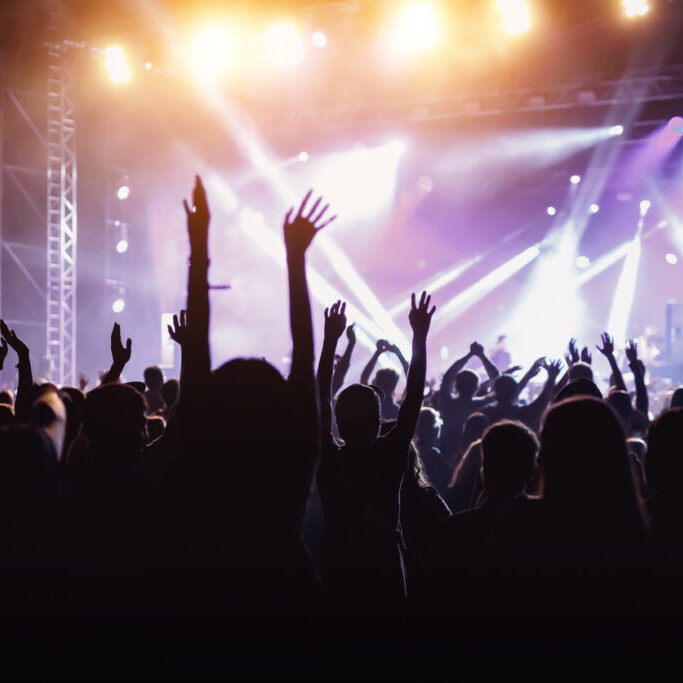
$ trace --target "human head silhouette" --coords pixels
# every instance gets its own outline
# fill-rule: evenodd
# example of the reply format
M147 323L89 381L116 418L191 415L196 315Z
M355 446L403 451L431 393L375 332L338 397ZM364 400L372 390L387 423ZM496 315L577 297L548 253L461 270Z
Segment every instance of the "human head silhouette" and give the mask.
M338 430L342 438L348 445L364 445L372 443L376 440L380 427L380 404L378 395L372 388L359 384L352 384L339 394L335 408L335 412Z
M489 424L488 418L483 413L477 412L471 414L467 419L463 427L463 446L466 448L475 441L481 438L486 428Z
M645 458L645 473L648 485L651 489L657 493L680 496L680 490L683 479L683 454L680 447L683 442L683 409L677 408L663 413L652 424L649 429L647 451Z
M177 379L170 379L164 383L161 390L161 394L165 404L168 407L174 406L177 400L179 392L179 383Z
M609 393L607 399L608 402L615 411L622 421L622 424L626 425L631 415L632 407L630 395L625 390L612 389Z
M479 384L479 377L473 370L463 370L457 374L455 381L455 385L459 396L466 399L470 399L474 396Z
M442 423L441 417L437 411L431 408L423 407L420 411L415 432L415 436L421 447L426 447L435 446L439 440Z
M483 434L481 444L483 480L485 488L489 497L511 497L523 493L526 485L532 475L539 447L539 442L534 432L520 422L505 420L488 427Z
M513 405L517 401L519 390L518 384L515 379L509 375L501 374L494 380L494 387L497 403L503 406L508 406Z
M393 395L399 380L399 376L397 372L391 368L382 368L375 373L374 384L378 385L383 391L385 396L385 400L389 401L393 399Z
M671 398L670 405L671 408L683 408L683 387L678 387L673 393Z
M558 394L556 400L561 401L577 396L588 396L600 399L602 398L601 392L595 384L590 380L583 377L579 377L565 385Z
M164 377L163 372L158 365L146 367L143 374L145 383L148 389L153 392L160 392L164 382Z
M568 375L570 382L579 379L585 379L592 382L594 380L592 368L589 364L582 361L579 361L570 367Z

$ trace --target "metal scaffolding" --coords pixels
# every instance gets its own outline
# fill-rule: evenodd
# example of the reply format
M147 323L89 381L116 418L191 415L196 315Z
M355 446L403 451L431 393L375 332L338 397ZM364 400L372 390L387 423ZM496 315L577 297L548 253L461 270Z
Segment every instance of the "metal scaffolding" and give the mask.
M75 385L76 377L76 296L77 274L76 264L77 244L77 175L73 87L73 77L65 62L65 48L59 45L48 45L47 149L47 327L47 354L51 364L52 382Z

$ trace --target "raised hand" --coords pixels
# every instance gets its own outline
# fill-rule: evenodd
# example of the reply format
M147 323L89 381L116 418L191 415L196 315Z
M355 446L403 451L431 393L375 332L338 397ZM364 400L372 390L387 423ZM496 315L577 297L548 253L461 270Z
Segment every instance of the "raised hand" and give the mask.
M470 354L473 356L480 357L484 352L484 346L475 341L471 344L470 349Z
M3 320L0 320L0 335L15 352L20 360L28 358L29 354L29 350L26 344L18 338L14 330L9 328Z
M187 310L184 309L180 311L180 317L176 314L173 315L173 326L167 325L170 338L182 347L186 338L187 328Z
M437 307L433 306L430 311L429 305L431 301L431 295L427 295L426 291L423 291L420 298L419 304L416 304L415 292L411 294L411 310L409 314L409 321L415 337L426 339L429 329L432 317Z
M560 373L562 364L560 360L555 360L549 361L543 358L541 365L548 373L549 377L556 378Z
M625 350L626 356L630 364L632 364L638 361L637 350L637 343L633 340L628 340Z
M576 343L576 338L570 338L568 345L568 350L565 355L565 359L570 367L574 364L580 361L580 357Z
M82 373L80 374L79 375L79 387L81 391L85 391L86 388L89 382L89 379Z
M391 351L392 349L392 344L386 340L382 339L377 341L376 346L377 353L379 354Z
M614 342L612 337L605 331L601 336L602 347L596 346L596 347L602 354L608 358L612 357L614 354Z
M324 221L324 216L330 204L325 204L321 210L317 211L323 197L318 197L308 212L304 214L307 203L311 196L313 190L309 190L302 201L298 211L292 220L293 207L287 212L283 226L285 244L288 254L303 255L309 246L318 231L322 229L336 219L336 214Z
M8 346L7 342L4 338L0 338L0 371L4 366L4 361L8 353Z
M581 351L580 361L581 359L581 361L590 365L592 362L592 356L589 351L587 346L584 346Z
M345 313L346 303L339 300L329 308L326 308L324 313L325 317L324 334L326 338L336 341L340 338L346 328L346 318Z
M127 339L125 348L122 344L121 337L121 330L118 323L114 323L111 335L111 350L113 365L122 368L130 360L132 347L132 343L130 338Z
M353 323L347 327L346 332L347 339L349 344L356 344L355 323Z
M196 248L206 248L206 244L208 239L208 230L210 219L210 215L205 191L200 176L196 174L195 179L195 185L193 190L192 207L189 206L186 200L182 200L186 213L189 238L191 247Z

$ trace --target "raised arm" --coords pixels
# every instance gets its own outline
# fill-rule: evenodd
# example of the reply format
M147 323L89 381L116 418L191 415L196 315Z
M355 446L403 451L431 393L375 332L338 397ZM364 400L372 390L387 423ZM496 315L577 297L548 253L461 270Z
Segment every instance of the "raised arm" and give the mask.
M627 358L629 362L629 366L633 373L636 390L636 408L642 412L647 416L649 412L649 398L647 388L645 382L645 365L638 359L637 352L637 346L634 340L629 340L625 350Z
M493 381L499 376L500 372L498 368L494 365L486 355L483 346L477 342L473 342L470 348L471 355L477 357L481 360L487 374L490 380Z
M355 323L346 328L347 344L345 352L339 359L334 368L332 379L332 386L331 395L334 396L340 390L344 383L345 378L350 366L351 358L356 343L355 328Z
M314 444L318 453L318 410L317 391L314 373L314 348L310 301L306 278L305 261L306 251L318 231L337 217L324 218L328 205L319 210L322 198L318 198L306 214L307 204L313 191L309 191L304 198L297 213L293 216L294 208L290 209L285 218L283 229L287 260L289 288L290 321L293 349L291 371L288 380L293 393L293 405L300 415L298 429L304 442Z
M173 317L173 325L167 325L170 338L180 347L181 354L180 371L180 385L182 385L186 368L185 355L183 348L187 332L187 310L184 309L180 311L180 315L174 314Z
M26 422L29 418L33 395L33 381L29 349L25 343L18 337L13 329L9 329L3 320L0 320L0 334L7 344L14 350L17 355L18 382L16 399L15 404L15 413L16 417L19 422Z
M362 371L360 379L360 383L366 385L370 385L370 378L377 361L382 353L390 350L391 346L388 341L381 339L377 341L375 352Z
M416 306L415 294L411 294L411 310L409 316L410 325L413 331L412 356L407 379L407 386L405 398L400 407L395 429L408 441L412 439L422 404L426 372L426 340L432 317L436 309L434 305L430 310L431 297L423 291L419 302Z
M124 347L121 340L121 331L119 323L114 323L112 331L110 344L111 348L112 362L111 367L101 381L102 384L116 383L119 379L122 372L125 366L130 359L132 350L132 343L130 338L127 339L126 346Z
M473 355L470 349L470 352L456 361L447 369L442 378L440 389L441 395L451 396L456 377L464 368Z
M530 380L538 374L545 360L545 357L541 357L536 359L529 369L521 379L518 384L518 391L521 392L526 386Z
M540 366L546 370L547 374L547 380L539 396L530 404L522 408L521 412L523 420L530 423L540 418L549 403L552 396L555 382L561 370L561 361L557 360L549 362L544 359Z
M2 371L4 367L4 362L8 353L8 346L7 342L4 338L0 338L0 371Z
M619 368L614 355L614 342L612 337L606 332L601 335L602 347L596 346L597 349L605 356L609 363L611 370L611 374L614 381L613 386L620 390L626 390L625 382L624 382L622 374Z
M183 336L183 364L184 376L180 384L179 405L183 411L196 409L200 410L202 399L209 380L211 366L209 340L209 324L210 316L208 275L209 261L208 242L210 215L206 194L200 177L196 175L191 207L183 200L186 216L190 250L188 274L188 288L186 321L187 327Z
M330 308L325 310L324 340L319 362L317 375L320 401L321 435L324 442L333 441L332 409L331 404L333 394L331 390L334 356L337 344L346 326L345 312L346 304L338 301Z
M395 355L398 359L403 369L406 376L407 376L409 369L409 364L398 346L393 343L388 350Z

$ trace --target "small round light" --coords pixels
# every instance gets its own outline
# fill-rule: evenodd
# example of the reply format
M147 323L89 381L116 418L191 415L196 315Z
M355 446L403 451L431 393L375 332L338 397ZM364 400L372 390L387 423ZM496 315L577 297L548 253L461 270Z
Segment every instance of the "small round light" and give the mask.
M588 257L584 256L578 256L576 260L576 267L580 269L586 269L590 264L590 260Z
M327 44L327 38L325 34L319 31L315 31L311 36L311 40L313 45L318 48L324 48Z
M112 307L113 312L118 313L122 312L124 310L125 306L125 302L122 298L118 298L113 302Z
M613 125L615 126L611 126L609 130L610 134L615 136L619 136L623 135L624 131L624 127L621 125Z
M651 202L650 201L646 199L647 200L642 200L639 205L641 218L645 216L649 210L651 206Z
M128 198L130 194L130 189L127 185L123 185L118 188L117 192L117 196L120 200L124 200Z
M667 253L665 257L666 260L668 264L673 265L677 264L678 262L678 258L676 254L672 253Z
M553 206L548 206L546 209L546 213L550 216L554 216L556 213L556 208Z
M123 239L122 239L117 242L116 247L116 251L119 253L124 253L126 252L128 248L128 244L127 240Z
M581 176L577 174L575 174L570 177L570 183L575 185L579 184L581 180Z
M144 64L146 70L150 71L152 68L152 63L150 62L146 62L145 65Z
M598 204L596 203L592 203L589 208L590 212L590 213L595 214L599 212L600 208Z
M299 161L304 162L308 161L309 159L309 154L305 151L301 151L298 156Z

